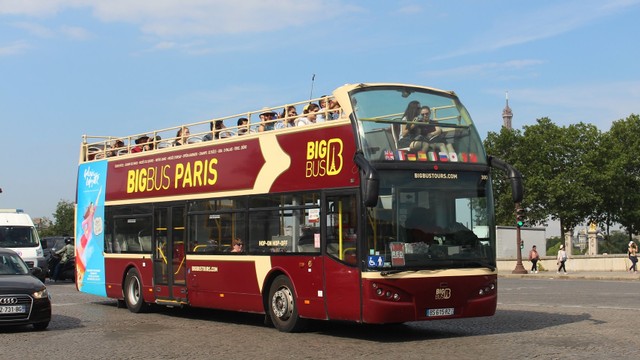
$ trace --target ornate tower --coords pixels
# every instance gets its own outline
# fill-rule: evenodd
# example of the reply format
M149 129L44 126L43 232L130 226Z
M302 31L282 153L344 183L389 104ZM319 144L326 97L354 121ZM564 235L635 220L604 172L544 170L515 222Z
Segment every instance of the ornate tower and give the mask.
M507 128L508 129L512 129L512 120L513 114L511 108L509 107L508 100L508 92L506 92L506 105L502 112L503 122L503 127Z

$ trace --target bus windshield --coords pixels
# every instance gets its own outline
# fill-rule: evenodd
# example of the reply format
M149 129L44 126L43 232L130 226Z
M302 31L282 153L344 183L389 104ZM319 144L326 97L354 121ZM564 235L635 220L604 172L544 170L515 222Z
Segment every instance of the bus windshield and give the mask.
M38 246L39 242L39 238L35 229L30 226L0 226L0 247L15 248L28 248Z
M495 237L490 234L493 230L493 213L490 186L487 173L435 173L408 171L383 171L381 175L380 200L376 207L368 208L367 237L369 258L369 269L378 271L382 268L403 269L407 270L485 267L495 269ZM380 255L384 263L375 263L376 255Z
M433 161L487 163L481 140L467 111L454 94L422 88L399 86L381 86L353 90L350 95L355 117L358 121L361 144L368 161Z

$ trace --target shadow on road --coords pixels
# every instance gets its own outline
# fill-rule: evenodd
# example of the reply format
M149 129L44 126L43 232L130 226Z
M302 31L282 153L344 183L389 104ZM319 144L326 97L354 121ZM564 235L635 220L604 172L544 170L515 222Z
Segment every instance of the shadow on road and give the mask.
M591 315L586 313L576 315L562 314L552 314L544 312L528 311L500 310L493 317L441 320L395 324L376 325L345 322L323 321L311 321L305 332L337 337L389 343L399 342L422 341L426 339L442 339L460 337L526 332L585 321L591 321ZM193 308L169 308L158 306L151 306L149 310L154 313L169 317L176 317L227 324L265 327L263 315L220 310ZM112 301L107 301L99 304L116 307L116 303Z

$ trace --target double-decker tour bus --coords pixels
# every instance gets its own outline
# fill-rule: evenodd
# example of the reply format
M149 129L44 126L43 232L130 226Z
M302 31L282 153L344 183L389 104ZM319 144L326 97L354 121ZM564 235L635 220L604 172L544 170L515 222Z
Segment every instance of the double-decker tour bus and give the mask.
M336 320L378 324L494 315L497 302L494 213L491 182L491 167L508 172L516 203L523 196L520 174L508 164L487 156L472 120L455 93L422 86L377 83L344 85L325 97L123 137L83 137L78 175L76 219L77 287L80 291L117 299L132 312L143 312L149 304L198 307L260 313L280 331L300 331L309 319Z

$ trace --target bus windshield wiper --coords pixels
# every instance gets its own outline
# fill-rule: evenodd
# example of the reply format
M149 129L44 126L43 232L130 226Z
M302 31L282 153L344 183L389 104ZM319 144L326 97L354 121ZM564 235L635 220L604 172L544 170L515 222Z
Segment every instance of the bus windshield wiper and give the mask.
M395 269L393 270L389 270L381 271L381 276L387 276L398 273L405 271L407 270Z
M415 271L416 270L406 269L391 269L393 270L389 270L381 271L381 276L387 276L403 272L411 271Z

